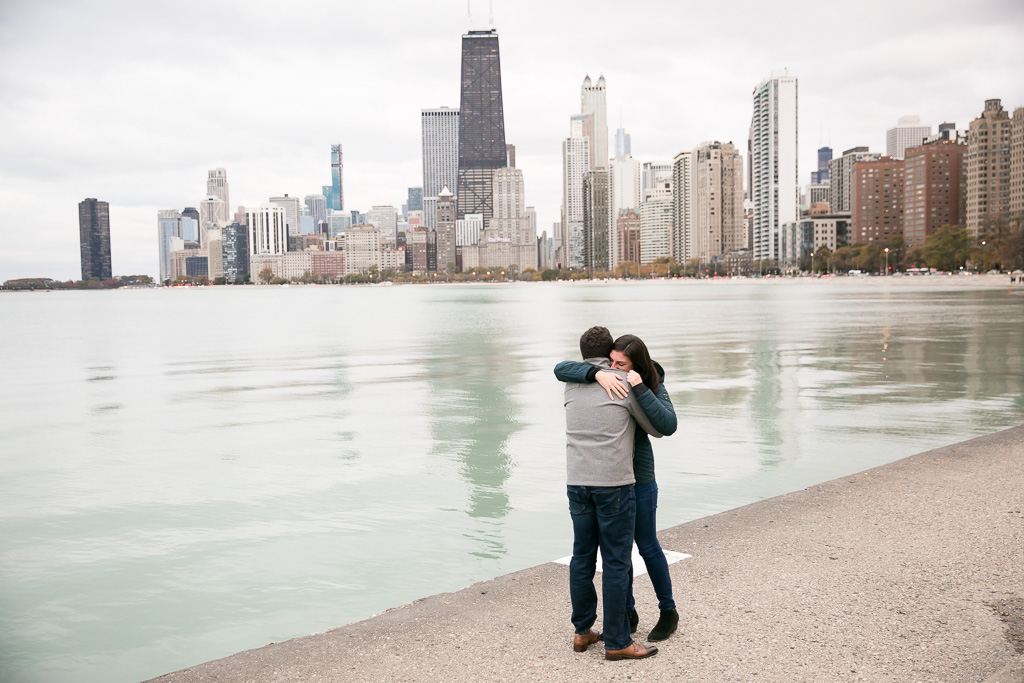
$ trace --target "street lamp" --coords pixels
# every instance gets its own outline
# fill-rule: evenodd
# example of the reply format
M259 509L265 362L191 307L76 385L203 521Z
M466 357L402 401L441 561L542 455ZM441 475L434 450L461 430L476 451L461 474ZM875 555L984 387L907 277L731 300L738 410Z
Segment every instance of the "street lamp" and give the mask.
M986 240L982 240L983 251L983 255L982 270L983 272L987 270L986 265L987 260L986 259L986 244L987 244Z
M890 250L887 246L885 249L884 247L885 259L886 268L885 271L885 275L888 276L888 255Z

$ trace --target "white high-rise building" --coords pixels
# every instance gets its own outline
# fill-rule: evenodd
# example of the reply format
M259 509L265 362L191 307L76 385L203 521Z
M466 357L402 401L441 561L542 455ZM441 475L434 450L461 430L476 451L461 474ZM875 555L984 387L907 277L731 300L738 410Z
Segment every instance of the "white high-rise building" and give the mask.
M226 222L228 217L228 207L220 196L210 195L200 201L199 212L200 216L199 223L199 243L202 248L207 247L207 230L218 227L221 222Z
M158 239L159 261L159 282L162 283L170 278L170 254L173 249L172 240L180 237L180 227L181 213L176 210L159 210L158 215Z
M301 210L299 198L294 197L290 197L287 193L279 197L272 197L268 200L271 205L280 206L285 212L288 235L301 235Z
M900 117L896 126L887 130L886 137L886 155L898 159L903 159L907 148L919 146L933 133L930 125L921 125L919 116L913 115Z
M647 264L661 258L668 258L672 256L673 200L672 184L670 180L662 182L659 186L644 191L644 200L639 207L640 223L640 264Z
M460 110L456 108L441 107L434 109L422 109L421 114L423 178L423 197L436 197L445 185L453 191L458 185L458 134Z
M751 198L753 202L753 258L757 260L777 258L779 226L794 221L799 217L800 189L798 179L798 78L789 76L786 69L772 72L770 77L759 84L753 91L753 111L751 131Z
M264 204L256 208L246 208L246 223L248 230L249 256L264 255L282 255L287 252L288 240L287 222L285 208L272 204Z
M218 196L224 203L226 210L230 210L230 203L228 182L226 176L226 170L223 168L217 168L208 171L207 189L206 192L207 196Z
M672 177L672 162L644 162L642 168L643 186L643 190L655 188L667 181L671 181Z
M588 74L583 83L581 89L581 114L586 115L594 114L593 135L595 139L591 141L591 152L590 169L607 167L609 162L608 147L608 135L606 93L606 81L602 74L595 85L592 85Z
M436 230L437 225L436 221L437 217L438 198L435 196L428 197L424 195L423 204L423 225L430 230ZM448 186L443 186L443 188Z
M609 213L608 226L615 226L622 210L627 209L639 210L643 195L642 172L642 164L631 156L611 160L609 166L609 194L608 199ZM618 242L618 231L614 229L609 229L609 269L614 271L617 266L620 249Z
M395 244L397 240L397 221L398 213L395 207L387 205L372 206L367 217L367 222L375 226L380 232L381 239L388 244Z
M585 173L590 169L590 138L584 133L594 120L590 114L581 114L570 117L570 137L563 141L563 194L562 219L563 228L562 249L563 267L585 267L584 209L583 202L583 182Z
M478 243L481 234L484 228L484 221L483 214L466 214L464 218L456 220L456 245L461 246L474 245Z
M693 240L693 228L695 221L694 180L694 167L696 154L692 151L677 153L673 163L672 258L681 266L694 257Z

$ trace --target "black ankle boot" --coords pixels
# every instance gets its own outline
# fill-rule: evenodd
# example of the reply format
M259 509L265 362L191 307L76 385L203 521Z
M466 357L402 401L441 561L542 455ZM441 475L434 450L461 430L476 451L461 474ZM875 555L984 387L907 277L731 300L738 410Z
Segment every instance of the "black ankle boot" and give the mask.
M636 633L639 621L639 617L637 612L635 609L631 609L628 613L628 619L630 627L630 633Z
M648 636L647 641L659 641L667 639L670 635L676 631L679 619L678 613L675 608L670 610L662 610L660 616L659 620L654 628Z

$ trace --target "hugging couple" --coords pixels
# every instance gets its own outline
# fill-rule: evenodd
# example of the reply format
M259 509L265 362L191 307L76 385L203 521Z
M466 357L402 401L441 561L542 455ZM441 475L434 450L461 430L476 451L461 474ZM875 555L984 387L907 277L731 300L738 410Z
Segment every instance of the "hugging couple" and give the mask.
M668 638L677 628L678 616L672 594L668 565L656 535L657 489L650 438L674 434L678 423L664 383L664 370L652 360L642 339L628 334L614 340L606 327L592 327L581 336L580 346L583 362L564 361L555 366L555 376L565 383L567 492L574 533L573 552L569 568L575 652L582 652L595 642L604 638L606 660L641 659L657 654L657 647L642 645L631 640L640 622L633 595L632 545L635 539L659 600L660 618L646 640L659 641ZM603 634L591 629L596 620L597 596L594 584L598 548L602 558Z

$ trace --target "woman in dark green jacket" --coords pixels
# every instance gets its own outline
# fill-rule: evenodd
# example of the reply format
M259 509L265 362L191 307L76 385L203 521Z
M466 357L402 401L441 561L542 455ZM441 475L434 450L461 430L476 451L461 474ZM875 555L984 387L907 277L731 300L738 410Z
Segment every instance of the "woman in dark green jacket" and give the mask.
M649 641L665 640L677 629L678 615L673 597L667 561L657 538L656 516L658 489L655 479L653 450L648 434L639 428L635 430L634 451L634 463L636 510L635 541L646 566L659 601L660 618L648 637ZM624 335L616 339L611 354L612 368L628 372L627 379L638 402L654 428L665 436L673 434L678 427L675 412L664 384L664 369L651 359L645 343L634 335ZM560 381L581 383L598 381L612 395L625 396L628 391L616 373L604 371L585 363L564 361L555 366L555 375ZM632 590L632 572L631 568L628 598L629 618L632 632L636 631L639 619Z

